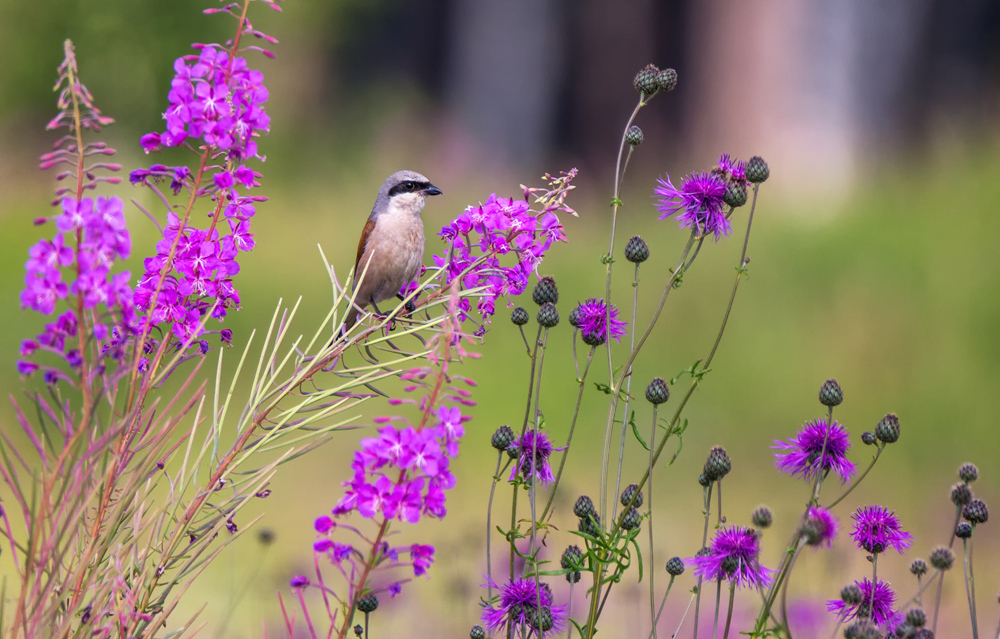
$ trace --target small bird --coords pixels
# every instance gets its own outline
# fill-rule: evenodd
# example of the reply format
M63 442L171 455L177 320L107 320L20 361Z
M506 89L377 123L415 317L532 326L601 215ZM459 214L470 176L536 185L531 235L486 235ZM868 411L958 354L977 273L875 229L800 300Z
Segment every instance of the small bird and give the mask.
M403 170L389 176L380 189L368 220L362 232L358 246L352 290L356 290L355 303L348 312L345 324L345 331L353 327L361 310L370 304L378 311L378 303L398 295L401 288L416 277L423 261L425 246L423 222L420 215L428 196L438 195L443 192L422 175L413 171Z

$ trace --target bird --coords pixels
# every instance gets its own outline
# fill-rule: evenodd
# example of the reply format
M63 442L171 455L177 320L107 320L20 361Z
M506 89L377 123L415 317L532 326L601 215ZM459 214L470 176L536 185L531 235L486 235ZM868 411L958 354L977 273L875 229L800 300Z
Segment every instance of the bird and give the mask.
M410 170L401 170L390 175L381 186L370 214L364 227L358 244L352 289L355 293L355 300L346 317L345 332L354 326L361 310L371 304L378 313L378 303L399 295L400 289L415 279L423 262L425 247L424 226L420 214L429 196L440 195L442 191L421 174Z

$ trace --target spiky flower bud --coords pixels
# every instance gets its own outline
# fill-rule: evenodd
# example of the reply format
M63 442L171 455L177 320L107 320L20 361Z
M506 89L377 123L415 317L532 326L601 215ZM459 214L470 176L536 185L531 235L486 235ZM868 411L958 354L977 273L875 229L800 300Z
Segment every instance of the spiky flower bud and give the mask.
M907 624L918 628L924 626L926 622L926 615L923 609L919 607L914 607L907 612L905 619Z
M576 501L574 505L573 511L576 516L582 518L596 514L596 510L590 497L586 495L581 495Z
M575 572L566 573L565 577L568 582L572 584L578 583L582 579L582 575L581 571L573 571Z
M645 394L646 400L655 405L663 404L668 401L670 394L669 388L665 380L659 377L655 377L647 387Z
M955 536L960 539L966 539L971 538L973 531L972 525L968 521L964 521L959 523L956 527L955 532Z
M863 594L859 587L855 584L849 584L842 589L840 595L841 600L850 606L856 605L862 601Z
M567 320L569 324L575 328L580 328L580 306L579 304L573 308L569 314Z
M552 303L545 303L540 308L537 316L537 320L539 324L546 328L552 328L559 324L559 314L556 306Z
M966 483L960 482L952 486L950 494L951 501L958 506L963 506L972 501L972 491Z
M985 523L988 519L988 510L984 501L980 499L974 499L962 508L962 517L972 524L980 524Z
M754 526L763 529L770 527L773 521L773 514L770 508L765 505L762 505L755 509L752 515L752 522Z
M626 133L625 138L626 143L633 147L641 144L644 140L644 136L642 130L636 124L629 127Z
M624 252L626 259L630 262L637 264L644 262L649 258L650 252L647 243L639 236L634 236L627 241Z
M711 483L704 473L701 473L698 477L698 483L703 487L707 488Z
M862 442L866 445L874 445L877 441L876 434L872 431L864 431L861 436Z
M474 625L470 631L470 639L485 639L486 635L485 631L483 627L479 625Z
M549 606L543 606L540 608L532 609L528 616L528 624L541 634L550 631L554 624L554 616Z
M357 609L363 613L370 613L378 609L379 603L377 596L370 592L368 592L361 596L357 603Z
M491 438L491 446L498 450L505 450L509 448L516 438L513 431L509 425L502 425L494 432Z
M876 437L881 441L888 444L898 441L900 433L900 426L898 418L894 413L888 413L877 425L875 431Z
M672 91L677 86L678 74L673 68L667 68L659 71L657 78L657 85L660 90L664 92Z
M540 306L546 303L556 304L559 298L558 293L558 289L554 278L550 276L545 276L540 279L533 290L532 297L533 301Z
M363 626L360 624L356 624L353 629L353 630L355 634L359 639L363 636L364 630Z
M915 576L919 577L927 573L928 569L926 562L921 558L915 558L911 563L910 568L910 572Z
M769 168L766 162L759 156L753 156L748 161L746 167L746 176L749 181L756 184L761 183L767 180L769 176Z
M600 517L596 514L589 516L580 518L578 526L579 531L596 538L600 536Z
M561 557L560 563L562 568L565 570L579 569L583 567L583 553L577 545L569 545L564 551Z
M528 323L530 317L527 310L520 306L516 306L511 313L511 319L512 323L518 326L522 326Z
M655 65L649 64L639 71L634 78L633 84L636 90L646 96L652 95L659 89L658 78L660 71Z
M676 556L667 561L666 568L668 573L673 576L679 576L684 572L685 568L683 560L679 557Z
M729 473L732 467L730 459L725 449L720 446L716 446L711 449L704 467L703 472L705 476L710 482L719 480Z
M621 521L621 528L624 530L629 531L639 526L640 518L639 513L635 507L630 507L622 514Z
M843 400L843 393L841 387L836 379L831 379L825 381L819 392L819 400L822 405L830 407L834 407L840 405Z
M945 546L937 546L931 553L929 557L930 563L935 569L944 571L950 569L954 562L954 554L951 549Z
M627 486L622 492L620 496L620 502L622 506L627 506L631 505L637 508L642 506L644 500L637 484L633 483Z
M863 618L848 626L844 631L844 635L845 639L882 639L883 634L877 625L873 624L867 618ZM865 605L858 608L858 617L862 617Z
M965 463L960 466L958 473L960 478L963 482L970 483L976 481L978 478L978 470L975 464L971 463Z
M727 185L723 195L723 200L725 204L734 208L740 207L746 204L748 195L747 190L743 183L737 182L732 182Z
M520 448L517 443L513 443L507 447L506 451L508 455L512 460L518 457L520 453Z

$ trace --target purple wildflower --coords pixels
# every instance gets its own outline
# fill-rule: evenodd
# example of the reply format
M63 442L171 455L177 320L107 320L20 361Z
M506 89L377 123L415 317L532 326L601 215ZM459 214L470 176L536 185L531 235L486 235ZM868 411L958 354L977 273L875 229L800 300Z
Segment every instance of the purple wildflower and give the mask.
M532 473L532 457L534 453L534 477L546 485L555 480L549 461L550 454L555 450L562 450L554 447L545 433L539 431L536 439L534 430L528 429L515 445L519 451L518 461L511 470L510 480L514 479L519 471L523 477L528 478Z
M814 505L809 508L806 525L809 529L807 536L809 545L816 546L824 545L828 548L832 547L832 543L839 530L839 525L835 517L827 510L819 506Z
M410 548L410 555L413 565L414 575L419 576L423 575L434 561L435 547L428 545L413 544Z
M903 616L893 610L895 599L895 593L889 584L884 581L879 581L874 584L865 577L862 581L855 581L862 594L862 600L857 604L850 605L839 599L827 601L827 609L839 615L846 613L845 620L851 620L859 616L870 617L882 630L893 630L900 622Z
M520 635L523 627L528 629L528 634L532 633L531 621L539 615L539 603L543 609L548 609L551 613L553 622L549 632L555 634L563 629L567 615L565 606L555 606L550 587L543 582L538 588L534 578L513 580L501 587L491 584L501 590L499 606L484 603L481 618L490 630L498 631L503 629L508 637L516 631ZM544 635L546 631L539 631L538 635Z
M293 588L300 588L310 585L310 580L306 577L301 575L293 576L293 577L290 581L290 586Z
M717 172L722 175L730 178L735 181L746 182L746 167L745 162L732 157L728 153L724 153L719 156Z
M695 576L711 580L729 579L735 581L737 586L758 588L769 586L773 580L771 575L774 571L761 565L759 561L759 542L754 529L740 526L723 527L717 531L707 554L697 556L685 561L693 563Z
M717 242L722 235L728 236L731 231L731 226L723 211L723 198L726 188L725 180L719 176L711 173L698 172L684 178L679 189L672 184L669 177L658 179L658 186L654 188L654 194L659 198L655 205L660 214L659 219L665 219L676 213L681 228L694 227L696 233L702 235L713 234Z
M608 314L608 306L603 298L590 298L579 304L576 309L578 326L581 331L584 342L593 346L599 345L606 342L610 326L610 334L617 342L626 332L627 323L618 319L618 309L612 304Z
M855 521L855 525L851 535L858 547L874 554L882 553L890 546L902 554L905 549L909 548L914 538L910 533L901 530L899 521L894 512L880 505L871 505L858 508L851 516Z
M847 459L847 452L851 446L846 429L835 420L829 425L825 418L808 422L800 429L797 436L785 442L776 440L771 449L789 451L784 453L775 453L775 466L780 471L812 481L822 472L832 471L840 476L842 483L848 482L855 471L855 465Z

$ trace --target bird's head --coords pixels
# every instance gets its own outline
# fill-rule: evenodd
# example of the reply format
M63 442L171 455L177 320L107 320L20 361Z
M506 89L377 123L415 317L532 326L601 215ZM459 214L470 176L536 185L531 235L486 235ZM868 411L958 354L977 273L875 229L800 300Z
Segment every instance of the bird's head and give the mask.
M413 171L403 170L392 174L386 180L380 190L376 204L375 212L379 211L379 204L384 203L386 211L390 208L419 213L423 207L428 196L438 195L443 192L431 183L425 176Z

